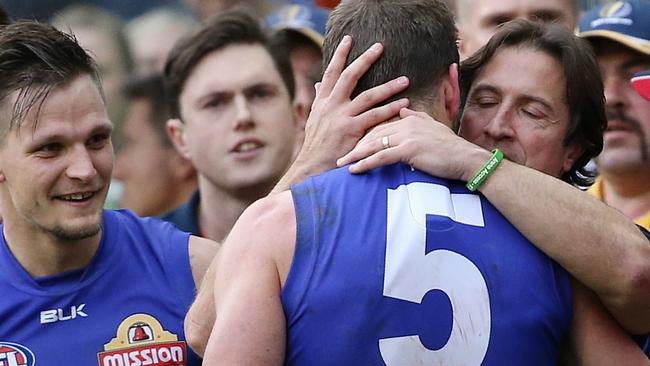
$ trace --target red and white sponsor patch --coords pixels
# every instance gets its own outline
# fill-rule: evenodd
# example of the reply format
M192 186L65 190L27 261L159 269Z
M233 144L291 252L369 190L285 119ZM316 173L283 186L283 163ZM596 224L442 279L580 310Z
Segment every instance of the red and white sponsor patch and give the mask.
M173 342L169 343L164 343L119 350L104 352L98 354L99 362L100 366L171 366L182 366L186 365L186 347L185 342Z
M178 340L177 335L165 330L157 319L147 314L134 314L123 320L118 327L115 338L104 345L104 352L97 353L99 366L185 366L187 362L187 355L186 342Z

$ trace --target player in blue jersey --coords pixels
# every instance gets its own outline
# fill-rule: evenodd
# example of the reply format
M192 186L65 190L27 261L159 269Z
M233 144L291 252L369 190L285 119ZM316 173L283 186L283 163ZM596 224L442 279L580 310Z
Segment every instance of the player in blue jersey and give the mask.
M363 176L352 176L345 170L334 170L292 188L292 192L263 200L246 211L233 230L220 257L215 292L218 315L206 355L206 362L225 364L281 364L286 357L286 364L522 364L552 364L557 360L559 344L572 323L572 308L579 310L573 320L574 338L582 342L586 331L600 338L600 352L612 352L626 341L623 333L577 288L572 299L570 276L526 241L486 200L465 190L459 182L429 177L400 164L374 170ZM331 56L333 46L345 33L354 35L353 57L378 38L388 50L356 87L362 91L399 75L409 75L411 105L422 112L405 112L414 115L429 115L449 124L458 108L455 39L451 17L435 2L344 2L331 16L325 54ZM567 173L582 155L584 146L573 141L560 146L549 174ZM543 63L536 63L530 52L522 54L561 96L563 75L547 74L559 62L541 52ZM568 130L568 111L560 109L558 121L540 138L555 141ZM595 62L582 54L586 74L598 80ZM605 122L601 104L594 103L596 126ZM324 80L318 93L331 93L333 85ZM327 68L331 74L344 67L339 59ZM563 103L555 94L553 108ZM347 37L341 47L351 47ZM381 13L391 20L382 22Z
M138 218L128 211L104 211L103 207L113 167L112 124L108 118L95 63L73 38L47 25L34 22L19 22L0 28L0 106L2 110L0 156L0 198L4 222L0 244L0 366L115 365L197 365L201 362L184 341L183 319L209 261L218 247L213 242L190 236L159 220Z

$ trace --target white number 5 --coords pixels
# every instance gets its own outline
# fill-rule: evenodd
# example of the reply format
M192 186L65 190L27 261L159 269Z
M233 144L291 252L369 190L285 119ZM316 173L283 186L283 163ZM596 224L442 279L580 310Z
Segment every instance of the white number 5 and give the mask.
M490 337L491 321L489 296L485 280L476 265L467 258L450 250L435 250L425 255L426 237L426 214L444 215L457 222L475 226L485 226L479 196L468 194L451 194L445 186L419 182L401 186L394 190L388 190L386 254L383 295L419 304L429 290L441 290L448 296L452 305L453 321L451 333L446 344L440 350L430 350L421 343L418 335L407 335L399 337L380 339L379 346L382 358L388 366L426 365L458 365L479 366L486 354Z

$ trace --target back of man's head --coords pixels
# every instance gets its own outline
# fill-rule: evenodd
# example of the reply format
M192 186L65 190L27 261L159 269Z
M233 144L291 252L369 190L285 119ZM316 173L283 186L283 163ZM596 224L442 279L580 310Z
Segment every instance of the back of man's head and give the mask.
M348 63L355 59L374 43L379 42L383 44L384 51L381 57L359 81L352 96L403 75L410 79L409 89L391 99L395 100L405 96L410 98L412 104L427 104L437 97L434 88L449 69L450 65L459 61L457 46L457 34L453 17L444 1L434 0L343 0L330 16L323 48L324 66L329 63L337 46L345 35L350 35L354 43L348 59Z
M192 35L179 41L172 50L167 60L164 70L165 87L170 105L170 113L172 118L181 118L180 111L180 97L186 81L196 67L204 57L213 52L221 50L232 45L250 45L259 44L267 50L273 59L274 64L283 80L292 100L294 95L294 78L286 49L271 47L268 39L262 31L258 21L251 16L241 11L232 11L220 14L213 18L202 28Z
M4 132L19 125L32 107L39 108L52 89L62 86L72 81L77 77L86 74L92 76L101 92L99 79L94 61L79 45L73 37L57 30L50 25L28 21L22 21L0 27L0 104L3 108L6 116L11 116L9 120L2 121L0 129ZM18 97L13 103L13 110L11 114L7 113L11 97L14 92L18 92Z

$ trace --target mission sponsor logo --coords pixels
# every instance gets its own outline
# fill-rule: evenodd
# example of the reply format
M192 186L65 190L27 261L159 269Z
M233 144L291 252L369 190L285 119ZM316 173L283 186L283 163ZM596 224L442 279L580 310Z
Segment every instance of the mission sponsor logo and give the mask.
M119 326L115 337L108 343L104 345L104 351L98 354L99 366L185 366L187 358L186 343L178 340L177 335L164 330L158 319L146 314L134 314L125 319Z
M0 341L0 366L34 366L35 362L35 357L31 350L24 346L16 343L4 342Z

